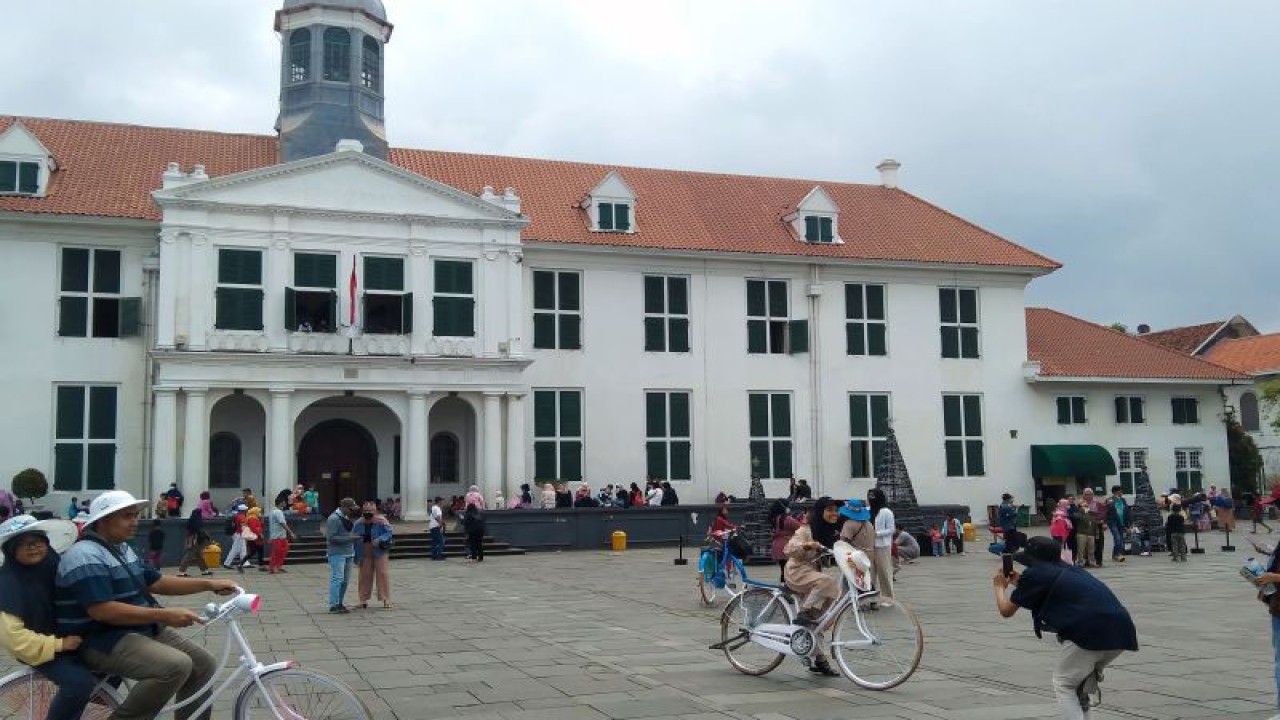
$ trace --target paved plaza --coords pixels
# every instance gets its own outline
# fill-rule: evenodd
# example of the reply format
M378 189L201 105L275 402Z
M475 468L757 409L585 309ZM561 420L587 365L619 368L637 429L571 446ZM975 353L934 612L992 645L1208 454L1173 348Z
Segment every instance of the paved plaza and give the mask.
M329 614L324 600L325 566L294 566L286 576L245 573L245 585L266 597L263 615L245 626L263 656L298 659L306 666L338 675L357 689L378 718L418 719L569 720L664 718L842 719L945 718L952 720L1006 720L1057 717L1047 683L1057 643L1035 640L1026 611L1002 621L992 606L990 576L998 562L985 553L953 558L925 558L902 570L898 594L918 610L927 642L921 669L899 689L880 693L860 690L843 678L813 678L792 659L766 677L747 677L732 670L721 653L706 648L717 639L719 608L698 607L691 566L673 566L671 549L645 549L616 554L599 550L491 558L479 566L465 562L393 561L394 608L359 610L345 616ZM1248 553L1222 554L1215 549L1175 566L1166 557L1138 558L1099 571L1135 615L1143 651L1128 655L1107 674L1103 707L1094 718L1269 718L1273 712L1269 619L1236 570ZM769 579L777 570L760 565L750 569ZM354 584L347 604L356 604Z

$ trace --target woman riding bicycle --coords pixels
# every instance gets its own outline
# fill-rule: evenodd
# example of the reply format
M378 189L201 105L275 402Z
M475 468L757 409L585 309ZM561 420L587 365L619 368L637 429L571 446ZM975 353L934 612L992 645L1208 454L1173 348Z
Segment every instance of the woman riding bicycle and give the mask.
M797 624L813 626L823 612L840 594L837 580L821 571L817 563L823 550L830 549L839 537L839 501L823 496L815 502L807 523L798 528L783 550L788 558L784 571L785 584L793 591L804 596ZM832 676L839 674L829 666L827 658L819 651L815 652L810 669L812 673ZM823 638L817 637L816 648L824 647Z

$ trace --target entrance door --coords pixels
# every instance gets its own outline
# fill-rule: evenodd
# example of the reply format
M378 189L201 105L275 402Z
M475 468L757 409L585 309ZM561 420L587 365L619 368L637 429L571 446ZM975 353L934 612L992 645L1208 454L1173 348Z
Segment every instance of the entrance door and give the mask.
M320 496L321 511L326 514L331 513L341 498L350 496L358 503L376 498L377 484L377 445L370 433L361 426L351 421L336 419L319 423L310 430L301 442L298 455L299 482L314 485Z

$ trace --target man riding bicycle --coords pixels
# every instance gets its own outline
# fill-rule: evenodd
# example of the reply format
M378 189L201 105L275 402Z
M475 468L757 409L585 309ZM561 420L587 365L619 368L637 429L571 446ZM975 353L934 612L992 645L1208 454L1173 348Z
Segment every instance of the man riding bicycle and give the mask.
M204 649L170 629L198 623L199 615L188 608L161 608L151 594L188 595L206 591L224 595L235 592L236 586L232 581L166 576L140 561L127 542L136 533L139 513L148 501L135 499L129 492L119 490L105 492L93 500L82 537L62 558L57 574L55 601L59 634L83 636L80 657L94 671L135 681L132 691L112 716L118 720L151 719L176 695L182 702L206 685L217 671L217 661ZM189 718L197 700L175 713L177 720ZM211 711L206 710L198 717L208 720Z

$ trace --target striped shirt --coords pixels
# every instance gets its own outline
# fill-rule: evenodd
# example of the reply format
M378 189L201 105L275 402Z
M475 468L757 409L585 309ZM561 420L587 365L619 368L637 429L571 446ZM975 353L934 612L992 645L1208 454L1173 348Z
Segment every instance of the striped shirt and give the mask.
M118 626L99 623L89 616L87 608L95 604L112 601L145 607L151 606L143 591L161 578L160 573L140 560L128 544L116 545L116 551L125 560L124 565L104 546L92 540L82 539L63 555L58 570L55 593L55 613L59 636L78 635L83 637L85 647L108 654L118 641L131 631L155 635L155 625L131 626Z

